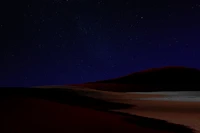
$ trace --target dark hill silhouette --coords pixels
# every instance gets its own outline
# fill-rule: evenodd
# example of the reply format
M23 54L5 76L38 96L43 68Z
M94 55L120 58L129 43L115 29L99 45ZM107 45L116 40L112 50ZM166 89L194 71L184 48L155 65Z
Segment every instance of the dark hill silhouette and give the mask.
M134 73L123 77L107 80L99 81L97 81L93 83L85 83L88 84L94 84L92 85L99 84L118 84L122 86L124 85L129 86L140 86L139 88L137 87L130 88L128 89L130 92L132 88L132 91L186 91L199 90L200 92L200 70L192 68L180 67L164 67L162 68L154 68L147 70L139 72Z

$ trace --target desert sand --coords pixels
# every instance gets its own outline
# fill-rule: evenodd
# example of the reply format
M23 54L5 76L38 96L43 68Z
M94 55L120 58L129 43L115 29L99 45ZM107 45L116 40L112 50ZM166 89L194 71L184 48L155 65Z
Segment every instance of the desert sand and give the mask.
M200 133L200 102L192 102L170 101L166 101L146 100L135 100L138 98L162 97L164 97L164 95L154 94L137 94L123 93L115 92L97 91L95 90L96 94L98 92L99 94L94 95L94 93L87 93L88 96L93 96L110 101L118 102L123 103L127 103L133 105L134 105L134 107L127 109L114 110L114 111L127 113L130 114L147 117L150 118L154 118L162 120L165 120L172 123L179 124L189 127L195 130L196 133ZM89 91L87 92L91 92L93 91Z
M176 124L180 124L191 128L195 130L196 133L200 133L200 102L191 102L171 101L166 101L146 100L138 100L136 99L143 98L160 97L164 97L164 95L158 94L136 94L132 93L114 92L96 90L88 88L72 87L77 93L87 96L114 102L130 104L134 106L131 108L126 109L112 110L113 111L126 113L134 115L142 116L150 118L153 118L161 120L165 120L172 123Z
M199 133L200 131L200 102L185 102L165 101L159 101L137 100L133 100L135 101L129 100L131 101L126 101L126 103L130 103L136 105L136 107L128 109L116 110L117 111L131 114L153 118L164 120L170 122L187 126L195 130Z
M11 96L13 97L7 97L1 98L0 105L1 106L0 113L0 132L3 133L47 133L45 132L52 133L82 133L80 132L89 133L133 133L131 132L140 133L171 133L163 130L157 130L140 126L125 120L130 117L117 114L107 112L97 111L92 109L81 107L74 105L69 105L42 99L39 98Z

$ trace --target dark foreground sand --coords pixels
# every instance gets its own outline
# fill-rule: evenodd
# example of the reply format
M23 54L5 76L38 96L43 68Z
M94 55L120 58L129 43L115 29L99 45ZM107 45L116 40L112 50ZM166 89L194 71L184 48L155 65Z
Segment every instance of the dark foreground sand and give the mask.
M8 91L4 95L1 90L0 105L0 132L4 133L72 133L81 132L94 133L112 133L110 132L119 133L187 133L192 133L192 130L184 126L179 125L166 122L166 121L143 117L143 116L130 115L118 112L126 112L136 114L131 111L139 105L146 105L139 101L135 103L137 106L131 106L128 104L120 104L123 103L129 103L133 104L127 96L132 96L122 93L115 93L111 92L99 91L94 90L85 88L85 92L83 88L69 87L62 89L46 89L20 90L21 92L15 89L11 95L9 93L13 91ZM98 99L94 99L95 96ZM113 110L113 112L108 110ZM106 99L103 101L101 100Z
M0 114L0 132L3 133L82 133L112 133L110 132L119 133L134 133L132 132L139 133L167 133L167 132L154 129L146 128L131 123L125 120L125 117L117 114L113 114L106 112L96 111L91 109L78 107L79 106L71 106L66 104L62 104L55 102L40 99L32 98L21 98L15 97L17 98L13 98L5 99L0 102L1 107Z

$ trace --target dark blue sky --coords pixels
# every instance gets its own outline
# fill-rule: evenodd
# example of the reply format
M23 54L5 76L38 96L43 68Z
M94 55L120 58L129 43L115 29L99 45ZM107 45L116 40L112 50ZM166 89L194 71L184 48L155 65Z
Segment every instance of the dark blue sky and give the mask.
M0 27L0 86L19 86L58 85L80 83L112 78L154 67L173 66L185 66L200 69L200 1L186 1L188 2L178 1L134 0L28 0L16 1L5 1L0 3L1 16Z

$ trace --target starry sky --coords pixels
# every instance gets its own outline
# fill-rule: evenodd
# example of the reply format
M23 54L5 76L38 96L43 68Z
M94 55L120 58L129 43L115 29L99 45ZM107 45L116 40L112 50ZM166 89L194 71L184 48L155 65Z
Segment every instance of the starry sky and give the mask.
M23 0L19 1L13 0L0 1L0 62L0 86L23 86L58 85L82 83L118 77L153 67L176 66L185 66L200 69L200 1L181 1L143 0Z

